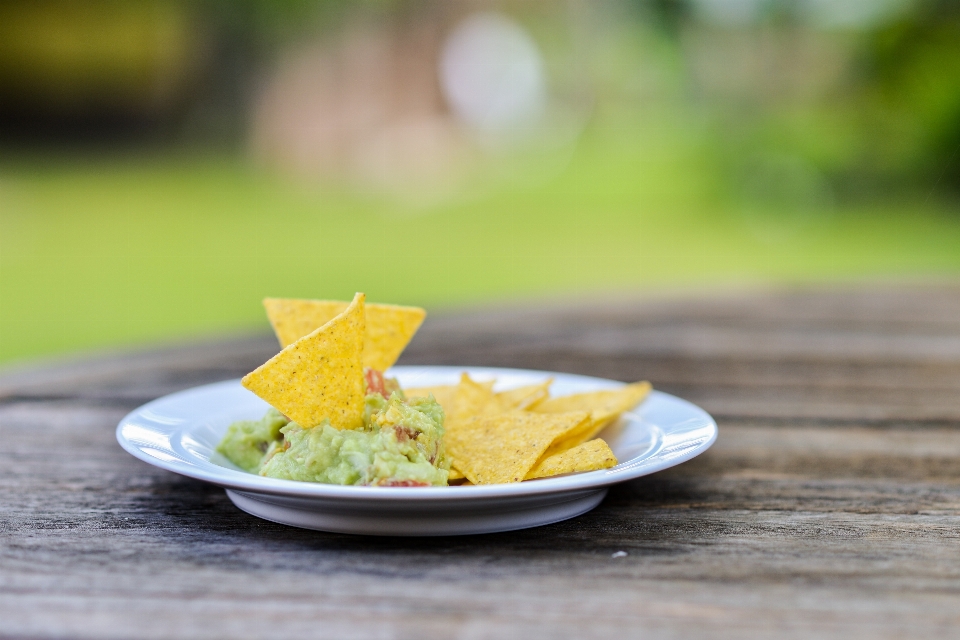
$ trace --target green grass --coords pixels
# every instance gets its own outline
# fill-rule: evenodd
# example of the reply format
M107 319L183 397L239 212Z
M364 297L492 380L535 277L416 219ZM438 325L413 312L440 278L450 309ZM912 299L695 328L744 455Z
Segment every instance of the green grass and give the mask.
M816 214L795 224L742 216L734 205L716 201L706 171L682 155L634 147L628 138L615 147L585 144L565 173L540 184L495 189L480 195L415 210L384 198L328 189L304 190L230 159L170 157L13 162L0 169L0 362L89 348L267 327L259 302L266 295L349 299L356 290L366 291L369 300L424 305L430 308L526 296L579 296L585 292L645 290L737 282L798 282L849 278L957 274L960 269L960 217L948 214L945 206L872 206Z

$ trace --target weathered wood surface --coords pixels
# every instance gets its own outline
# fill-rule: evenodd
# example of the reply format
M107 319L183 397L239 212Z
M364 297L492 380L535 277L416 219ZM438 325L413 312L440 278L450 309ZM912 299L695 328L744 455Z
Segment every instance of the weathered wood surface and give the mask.
M688 464L615 489L597 510L571 521L521 532L446 539L375 539L298 530L254 519L233 507L220 489L157 470L129 456L114 442L114 426L124 413L141 403L174 390L245 373L276 350L269 336L85 361L0 375L0 636L34 638L508 638L711 637L721 638L814 637L873 638L960 636L960 286L933 286L801 292L493 311L431 318L405 354L404 363L495 365L567 371L630 380L648 377L660 388L700 403L718 418L721 436L711 451Z

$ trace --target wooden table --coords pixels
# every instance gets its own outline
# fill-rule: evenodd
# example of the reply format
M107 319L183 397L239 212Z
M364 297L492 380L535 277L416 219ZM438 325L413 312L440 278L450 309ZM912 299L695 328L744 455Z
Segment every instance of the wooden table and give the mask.
M35 638L454 638L815 637L872 638L960 636L960 286L939 286L807 291L510 309L430 318L403 358L404 363L493 365L566 371L627 380L649 378L657 387L699 403L718 419L721 437L708 453L680 467L615 488L597 510L564 523L513 533L442 539L377 539L299 530L259 520L235 509L220 489L155 469L124 453L114 441L114 426L125 412L160 395L202 383L239 376L263 361L277 348L269 336L79 361L0 377L0 635Z

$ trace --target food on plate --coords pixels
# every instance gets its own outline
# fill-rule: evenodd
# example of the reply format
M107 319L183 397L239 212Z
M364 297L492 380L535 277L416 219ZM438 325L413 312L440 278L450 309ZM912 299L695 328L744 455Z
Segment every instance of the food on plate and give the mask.
M582 410L590 412L590 420L585 422L577 429L565 435L553 444L546 455L553 455L591 440L625 411L639 404L652 390L650 383L645 381L630 384L615 390L596 391L551 398L533 406L532 411L546 413L557 413Z
M464 372L458 385L443 385L406 389L408 396L426 396L432 394L445 409L449 420L457 420L477 415L493 415L514 410L530 410L549 397L549 388L552 383L552 378L538 383L498 392L493 391L496 380L491 380L480 382L473 380Z
M552 378L540 383L520 387L496 393L481 410L483 414L489 415L517 410L532 410L549 397L549 388L553 382Z
M587 442L553 455L546 455L524 476L527 480L578 472L589 471L612 467L617 464L617 459L604 440L598 438Z
M243 470L253 473L258 473L266 454L274 444L282 441L283 435L280 430L289 423L288 419L272 406L260 420L249 420L234 422L229 426L226 434L217 447L217 451Z
M458 384L404 389L382 372L394 363L422 322L426 312L413 307L367 304L361 292L351 302L320 301L268 298L263 302L282 348L279 353L242 379L242 384L272 405L263 418L232 423L216 450L242 470L274 478L336 484L379 486L442 486L452 483L475 485L517 482L608 468L618 463L614 454L598 434L624 412L641 402L652 387L643 381L619 389L550 397L551 378L535 384L495 391L496 380L474 380L464 372Z
M587 412L574 412L559 414L539 414L531 412L515 412L497 415L480 415L469 418L457 426L452 426L446 437L446 442L451 459L472 484L491 484L523 481L553 441L589 418Z
M428 397L432 395L439 404L443 407L448 421L457 391L459 385L438 385L434 386L411 388L404 389L406 395L410 397Z
M407 401L397 392L387 399L377 392L366 396L363 426L357 429L336 429L326 422L313 428L306 428L289 421L274 409L270 409L261 421L238 422L231 425L217 450L243 469L268 477L333 484L381 486L446 486L449 464L444 454L443 431L443 411L435 401L425 397Z
M467 478L471 484L483 484L490 474L475 474L473 479L463 470L467 463L458 458L454 444L461 436L451 434L481 429L481 423L469 420L475 416L509 414L514 411L561 415L572 412L586 412L589 416L570 429L554 437L535 465L523 479L527 480L549 476L608 468L617 464L616 458L602 440L594 441L599 433L626 411L637 405L649 394L651 387L648 382L633 383L618 389L584 393L555 397L549 397L550 379L541 383L499 392L493 392L493 381L477 382L464 373L458 385L407 389L408 396L432 393L439 399L447 415L448 449L451 459L450 482ZM482 439L482 433L471 436ZM594 442L588 447L579 447Z
M426 313L422 308L371 303L365 305L366 325L363 350L363 366L384 372L394 364L424 320ZM349 303L337 301L268 298L263 301L267 314L282 347L288 346L331 320L346 310Z
M386 380L380 371L362 366L367 331L364 294L360 293L334 317L285 346L277 355L242 379L241 383L273 406L261 420L232 423L217 450L239 467L269 477L346 485L413 486L446 485L449 465L443 451L444 411L431 397L408 400L394 381ZM410 336L402 338L404 346Z
M362 426L365 390L362 356L365 331L364 294L358 293L348 307L340 314L305 336L285 347L275 356L242 379L242 385L255 393L292 420L306 428L315 427L325 420L337 429L354 429Z

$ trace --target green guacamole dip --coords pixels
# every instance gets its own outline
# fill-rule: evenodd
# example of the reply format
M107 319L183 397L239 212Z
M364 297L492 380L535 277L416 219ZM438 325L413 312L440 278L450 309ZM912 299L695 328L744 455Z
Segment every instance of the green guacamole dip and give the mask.
M378 393L367 394L363 427L355 430L337 430L326 421L313 428L306 429L288 420L272 407L260 421L238 421L230 425L217 450L240 468L268 477L343 485L410 486L446 486L450 462L445 457L442 443L444 415L442 408L432 397L407 400L401 392L394 392L388 400Z

